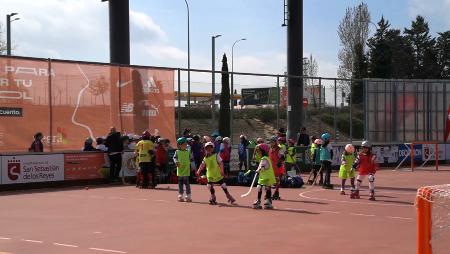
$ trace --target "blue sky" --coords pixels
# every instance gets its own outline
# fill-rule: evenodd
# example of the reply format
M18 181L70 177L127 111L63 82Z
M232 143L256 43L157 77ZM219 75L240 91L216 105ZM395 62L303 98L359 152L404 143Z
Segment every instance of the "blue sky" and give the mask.
M223 34L217 39L216 50L216 68L220 68L221 53L226 53L230 58L232 45L235 40L245 37L248 41L240 42L235 48L235 71L266 73L283 73L286 67L286 30L281 25L283 21L283 0L189 0L191 15L191 68L211 69L211 34ZM107 62L109 58L107 3L103 3L99 0L43 0L39 1L19 0L0 0L0 14L3 18L8 12L19 12L21 20L13 23L13 41L16 46L15 54L33 56ZM131 63L146 65L180 67L187 67L187 37L186 8L184 0L130 0L131 16ZM357 5L361 1L347 0L304 0L304 55L312 54L319 62L319 76L335 77L338 64L339 41L336 32L339 22L343 16L347 7ZM450 7L450 0L367 0L373 21L377 22L383 14L396 28L403 28L410 25L412 19L419 14L425 16L430 25L433 33L450 30L450 16L446 12ZM237 77L237 83L243 86L268 86L274 84L274 80L242 78ZM207 84L209 76L193 74L193 78L198 84L197 91L206 89L200 84Z

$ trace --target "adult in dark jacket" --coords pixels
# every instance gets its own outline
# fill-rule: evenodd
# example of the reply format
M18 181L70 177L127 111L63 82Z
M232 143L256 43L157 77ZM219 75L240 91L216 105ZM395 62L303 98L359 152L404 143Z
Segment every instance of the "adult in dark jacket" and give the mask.
M31 145L29 149L29 152L43 152L43 145L42 141L43 135L41 132L39 132L34 135L34 140Z
M115 127L111 127L110 132L107 137L106 139L106 143L105 144L108 149L108 155L110 162L110 180L114 180L118 181L119 179L119 174L121 169L122 163L123 143L120 132L117 132Z
M84 145L83 151L99 151L93 147L93 139L89 137L89 138L86 139Z
M298 136L297 146L309 146L310 142L309 138L310 139L308 134L306 134L306 128L304 127L302 127L300 131L299 138Z

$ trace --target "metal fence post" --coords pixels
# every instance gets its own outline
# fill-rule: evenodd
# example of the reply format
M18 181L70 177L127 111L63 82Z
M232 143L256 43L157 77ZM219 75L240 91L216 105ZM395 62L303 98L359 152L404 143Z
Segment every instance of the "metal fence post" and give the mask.
M337 125L336 113L337 109L337 81L338 80L334 79L334 107L333 112L334 116L333 123L334 133L335 139L336 141Z
M277 101L276 108L277 122L276 120L277 125L277 129L281 128L279 126L279 118L280 120L279 112L280 96L280 90L279 81L279 77L277 74Z
M180 69L177 69L178 73L178 108L178 135L181 136L181 103L181 80L180 82L181 77L180 73Z
M352 120L352 99L353 89L352 84L353 86L353 80L351 80L350 83L350 99L349 97L350 101L350 106L349 110L350 114L350 120L349 124L350 130L350 141L353 142L353 137Z
M322 80L320 76L319 79L319 103L318 108L319 124L319 128L322 132L322 121L320 112L322 100Z
M52 92L52 83L51 66L52 62L50 58L48 58L48 83L49 103L49 137L50 135L49 143L50 151L53 152L53 111Z

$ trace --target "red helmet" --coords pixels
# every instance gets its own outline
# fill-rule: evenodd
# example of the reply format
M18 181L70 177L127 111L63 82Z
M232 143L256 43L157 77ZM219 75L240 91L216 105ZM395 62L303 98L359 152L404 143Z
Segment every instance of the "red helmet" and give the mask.
M147 130L143 132L142 137L143 138L150 138L151 136L150 132Z
M270 149L268 145L264 143L260 144L259 143L258 148L262 151L263 151L268 154Z

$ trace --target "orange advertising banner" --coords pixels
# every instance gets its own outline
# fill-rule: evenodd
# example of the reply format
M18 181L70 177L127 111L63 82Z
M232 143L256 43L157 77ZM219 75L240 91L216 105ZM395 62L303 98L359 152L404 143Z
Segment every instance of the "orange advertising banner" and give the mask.
M142 67L122 67L105 64L98 64L52 60L28 59L0 56L0 152L13 151L27 151L33 139L33 135L38 132L42 132L44 136L44 151L80 150L84 144L84 140L89 137L93 139L107 135L110 127L114 126L124 134L140 134L147 129L153 134L175 140L174 75L173 70Z
M101 170L105 163L105 153L75 153L73 154L64 154L64 180L77 180L94 179L98 179L102 178Z

